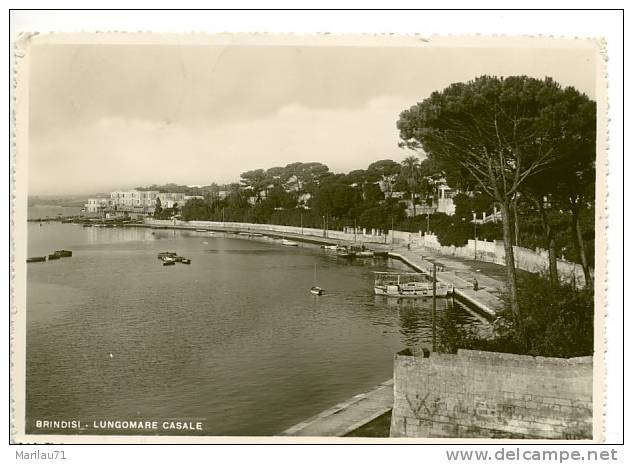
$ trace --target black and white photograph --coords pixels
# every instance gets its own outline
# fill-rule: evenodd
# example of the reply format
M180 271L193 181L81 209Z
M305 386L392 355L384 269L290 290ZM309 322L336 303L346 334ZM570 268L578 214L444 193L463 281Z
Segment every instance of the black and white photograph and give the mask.
M605 43L597 38L398 36L351 35L42 33L22 35L14 48L16 127L13 217L14 255L13 436L18 443L134 443L143 440L206 442L252 438L296 443L329 438L339 443L498 440L598 443L604 440L604 362L606 135Z

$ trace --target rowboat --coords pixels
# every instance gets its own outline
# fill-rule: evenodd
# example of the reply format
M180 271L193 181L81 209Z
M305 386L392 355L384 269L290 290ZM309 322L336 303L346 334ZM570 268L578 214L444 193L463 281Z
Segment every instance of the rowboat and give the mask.
M172 258L176 257L177 255L177 253L173 252L161 252L157 254L158 259L163 259L167 257Z
M38 257L31 257L26 259L27 264L28 263L37 262L45 262L46 260L46 256L40 256Z
M375 272L374 294L382 296L400 298L424 298L433 296L433 283L432 279L429 275L422 273L399 273ZM435 281L435 296L444 298L448 296L453 290L451 285Z
M299 244L297 242L285 239L282 239L281 242L282 245L289 246L298 246Z

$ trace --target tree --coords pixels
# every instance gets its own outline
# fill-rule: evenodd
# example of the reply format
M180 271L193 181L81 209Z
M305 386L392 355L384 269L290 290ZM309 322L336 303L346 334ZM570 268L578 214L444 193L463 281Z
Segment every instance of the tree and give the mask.
M564 89L550 78L542 80L524 76L502 77L482 76L466 83L455 83L440 92L433 92L429 98L401 113L398 123L401 138L406 147L423 151L444 164L462 167L478 188L499 204L502 213L507 285L512 311L519 314L510 211L511 202L525 182L537 175L544 175L565 152L569 140L579 137L577 130L564 118L577 100L589 101L586 96L573 89Z
M414 156L408 156L402 163L402 173L407 181L408 191L411 195L411 199L413 207L413 217L417 216L416 215L416 200L417 186L419 175L420 161L418 157Z
M375 162L369 165L367 169L368 181L380 182L382 185L382 189L386 192L385 197L391 198L393 191L393 187L398 177L401 167L397 162L389 159L383 159Z
M154 214L155 217L160 217L161 214L163 209L162 210L162 206L161 201L159 197L156 197L155 209Z

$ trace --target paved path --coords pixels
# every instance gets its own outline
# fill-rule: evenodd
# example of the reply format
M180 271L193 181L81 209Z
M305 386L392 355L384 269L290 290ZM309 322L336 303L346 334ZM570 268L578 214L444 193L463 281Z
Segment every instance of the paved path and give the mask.
M479 264L489 266L489 264L440 255L425 249L411 250L404 248L394 248L390 253L423 272L431 272L434 263L438 266L437 279L441 282L451 284L454 288L455 294L493 317L503 308L503 301L500 296L504 289L504 282L497 278L485 275L478 268ZM473 290L474 278L478 282L479 290Z
M393 380L389 379L368 392L359 394L344 402L339 404L288 429L279 435L283 436L335 437L345 435L387 412L393 408Z

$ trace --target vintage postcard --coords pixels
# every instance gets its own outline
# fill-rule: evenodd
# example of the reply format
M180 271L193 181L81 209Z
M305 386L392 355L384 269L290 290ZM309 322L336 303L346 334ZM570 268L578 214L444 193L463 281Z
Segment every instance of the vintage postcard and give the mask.
M221 34L33 34L25 34L15 43L12 229L12 439L17 443L414 442L599 442L603 441L606 146L606 45L598 38L365 36Z

